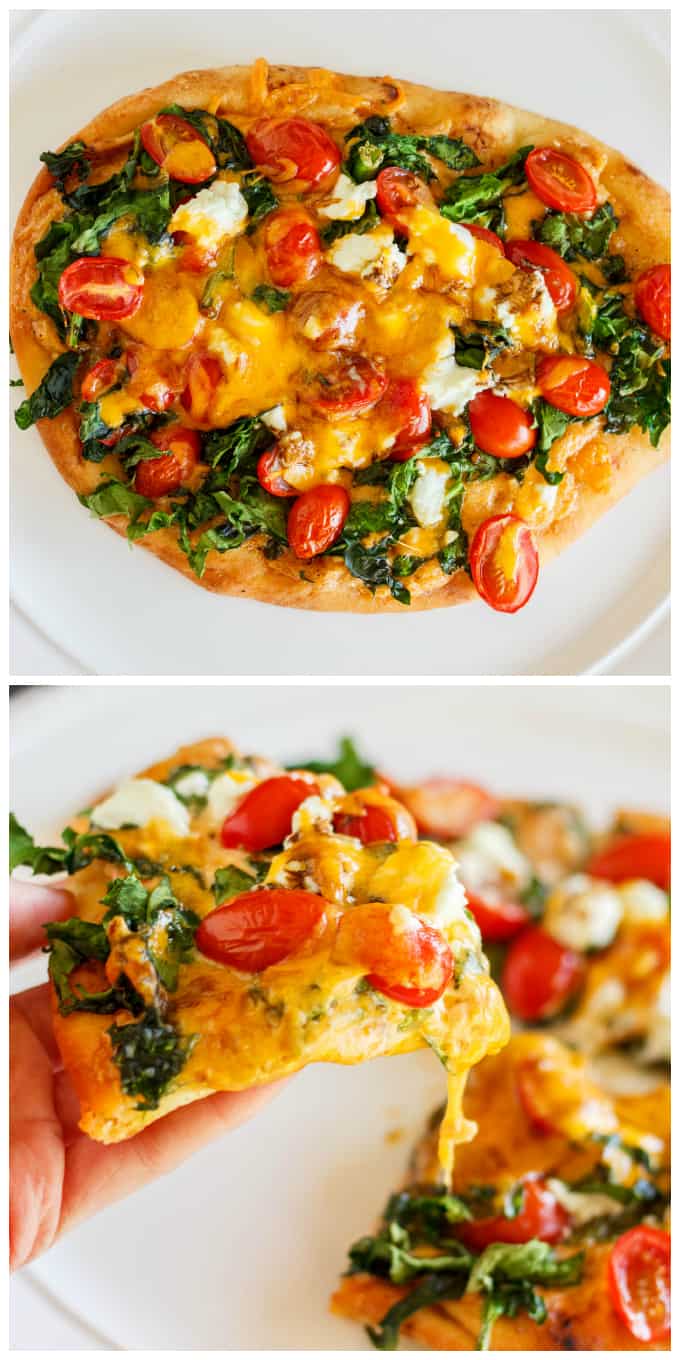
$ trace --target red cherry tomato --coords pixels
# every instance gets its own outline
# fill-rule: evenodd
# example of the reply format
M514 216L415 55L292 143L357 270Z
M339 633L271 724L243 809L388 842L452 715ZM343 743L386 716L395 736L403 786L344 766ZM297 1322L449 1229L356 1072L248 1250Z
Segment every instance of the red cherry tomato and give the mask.
M226 817L221 830L221 843L228 848L239 848L254 852L265 850L281 843L290 832L294 813L305 799L319 792L318 785L313 781L294 776L284 775L266 779L247 792L234 811Z
M380 420L384 420L389 429L397 431L396 438L390 449L390 459L401 462L409 459L423 444L428 438L431 428L431 410L429 400L412 379L404 378L391 379L381 402L378 416Z
M671 272L669 264L660 264L647 270L638 278L635 289L635 305L646 324L665 341L670 341Z
M345 488L337 484L322 484L302 493L294 503L288 516L287 533L290 548L299 559L308 560L325 551L339 538L350 509L350 497Z
M452 976L453 962L449 946L439 931L417 918L412 929L396 931L390 921L391 908L383 904L362 904L347 910L339 923L333 954L335 961L343 963L355 963L366 969L368 983L387 997L407 1006L419 1008L431 1005L442 995Z
M313 278L320 268L322 260L320 238L317 228L304 210L297 208L289 208L270 214L266 221L264 239L268 272L274 284L286 288L301 284Z
M285 498L296 497L298 493L294 487L287 483L281 472L281 463L278 446L277 444L265 451L260 457L257 464L257 474L260 484L269 494L279 497Z
M536 431L530 415L508 397L497 395L490 391L482 391L471 401L468 408L471 430L476 443L484 452L500 458L518 458L532 450L536 440Z
M608 402L610 393L610 382L607 371L594 361L583 357L568 355L542 357L536 369L536 380L544 399L551 405L569 415L580 417L592 416L602 411Z
M328 904L321 896L301 890L256 888L209 913L201 922L195 934L196 947L207 957L218 963L246 972L260 972L280 962L300 949L315 931L323 925Z
M68 266L60 276L58 288L59 305L69 311L90 319L113 321L132 316L140 307L143 299L144 279L143 273L133 264L128 261L114 257L81 257Z
M415 786L393 789L396 795L413 815L421 835L441 840L450 840L462 837L478 822L493 819L499 809L498 801L486 790L473 784L444 777L433 777Z
M299 179L311 186L319 185L337 171L341 160L340 150L326 131L317 124L302 117L285 118L265 118L258 120L246 135L246 143L252 160L269 174L269 178L284 180Z
M186 385L181 395L181 403L185 410L197 421L206 422L211 404L218 384L222 377L222 370L219 360L206 354L197 353L192 356L186 369Z
M163 413L170 407L176 398L177 394L163 379L159 379L151 384L141 395L140 399L145 407L158 413Z
M582 1142L587 1133L612 1133L618 1126L617 1115L612 1100L588 1080L584 1057L557 1044L557 1049L549 1046L523 1058L516 1065L515 1073L519 1102L529 1122L543 1135L558 1135L571 1141Z
M170 450L162 457L140 461L135 472L135 489L139 494L153 499L173 493L189 478L200 458L201 452L201 440L197 431L177 424L172 424L151 433L149 437L152 443L161 450Z
M539 564L538 554L530 529L523 520L511 513L492 517L481 524L474 535L470 549L470 566L473 582L481 598L492 608L501 612L514 613L525 606L533 593L538 578Z
M538 269L543 276L546 287L558 312L566 311L573 306L577 291L577 279L573 272L556 251L540 242L532 240L513 239L506 242L505 251L509 260L523 270Z
M466 1246L476 1252L481 1252L488 1246L498 1242L521 1244L536 1238L548 1243L555 1243L561 1240L569 1223L569 1214L558 1202L552 1192L539 1180L529 1180L523 1184L523 1201L521 1211L514 1217L509 1218L500 1215L461 1224L458 1229L458 1234Z
M412 172L398 167L387 167L379 172L377 179L377 188L376 201L380 214L397 232L404 234L408 232L408 224L403 218L403 212L422 204L431 207L434 203L433 196L427 185Z
M527 157L525 165L526 178L530 187L539 199L549 207L559 211L578 213L590 213L597 205L597 194L592 178L583 165L564 153L549 147L533 149Z
M384 809L377 806L368 806L361 814L357 815L338 813L334 818L334 829L339 834L350 836L358 839L365 845L382 842L394 842L398 839L396 827L389 813Z
M464 228L476 238L483 241L499 250L502 255L506 255L506 247L504 243L498 235L489 229L479 225L466 223Z
M610 1294L615 1312L636 1340L646 1344L662 1342L669 1337L671 1322L670 1269L670 1236L666 1231L649 1225L639 1225L622 1234L614 1244L609 1258L608 1279Z
M186 120L174 114L160 114L143 124L140 131L143 147L150 156L165 172L172 179L187 183L200 183L211 177L217 170L216 161L208 144L196 127Z
M562 945L540 927L528 927L511 942L505 961L501 981L501 990L509 1008L514 1015L524 1021L542 1020L557 1013L576 990L582 975L582 959L578 954Z
M649 880L665 891L670 891L671 859L670 833L660 834L633 834L621 836L595 854L591 859L586 870L589 875L616 883L639 878Z
M483 897L466 889L468 907L474 916L484 941L500 941L509 939L527 925L530 919L529 913L521 904L504 900L488 893Z
M81 388L81 396L84 401L95 402L116 383L118 375L118 364L115 360L108 358L100 359L84 377Z
M386 392L388 380L384 373L370 360L362 356L334 355L332 365L314 385L308 398L314 409L327 416L346 415L357 415L374 407Z

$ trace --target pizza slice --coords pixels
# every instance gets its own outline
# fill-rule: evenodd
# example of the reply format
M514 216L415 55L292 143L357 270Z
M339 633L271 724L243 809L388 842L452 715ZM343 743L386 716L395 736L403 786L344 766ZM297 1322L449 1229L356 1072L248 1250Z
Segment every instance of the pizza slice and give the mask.
M185 748L117 788L69 824L60 848L39 848L15 820L12 829L12 865L27 864L37 873L67 872L76 907L73 919L46 925L57 1042L81 1103L81 1128L102 1143L126 1139L171 1110L218 1090L237 1090L281 1078L316 1060L348 1063L431 1046L448 1072L449 1104L440 1139L444 1176L450 1169L453 1143L473 1131L461 1114L462 1089L468 1068L507 1042L508 1022L499 991L490 977L478 929L467 908L452 855L442 846L418 840L413 818L381 785L347 790L334 774L284 769L258 757L243 756L226 740L212 739Z
M436 1153L437 1111L413 1156L408 1186L390 1198L378 1230L350 1247L348 1272L332 1299L333 1312L368 1325L370 1338L379 1349L394 1349L401 1333L419 1346L442 1350L656 1350L669 1348L670 1240L667 1229L670 1088L663 1083L651 1094L612 1097L588 1078L584 1060L548 1033L515 1035L502 1053L483 1062L470 1077L465 1111L480 1124L476 1139L458 1150L452 1193L440 1185Z

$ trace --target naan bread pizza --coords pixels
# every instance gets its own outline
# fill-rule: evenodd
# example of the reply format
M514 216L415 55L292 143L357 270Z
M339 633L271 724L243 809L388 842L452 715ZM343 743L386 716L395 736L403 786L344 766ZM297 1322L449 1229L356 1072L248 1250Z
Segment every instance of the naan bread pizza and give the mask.
M251 66L189 72L122 100L99 115L58 152L48 152L20 213L12 249L11 334L28 395L16 413L21 429L36 423L60 473L94 515L210 590L297 607L361 612L438 607L480 597L494 609L514 613L530 600L541 562L561 551L668 454L670 281L668 195L622 155L575 128L484 98L438 91L390 78L354 77L257 61Z
M280 1078L316 1061L350 1063L431 1046L448 1072L449 1101L440 1140L443 1177L450 1173L453 1145L471 1132L461 1113L462 1092L468 1068L506 1043L509 1024L450 853L440 845L418 839L412 816L380 786L346 789L335 775L307 770L286 771L259 757L242 757L228 741L216 738L187 747L128 781L72 821L59 848L40 848L15 820L11 827L12 866L27 864L36 873L67 872L77 908L72 919L46 925L57 1042L81 1104L80 1128L104 1144L126 1139L166 1113L214 1091L242 1089Z

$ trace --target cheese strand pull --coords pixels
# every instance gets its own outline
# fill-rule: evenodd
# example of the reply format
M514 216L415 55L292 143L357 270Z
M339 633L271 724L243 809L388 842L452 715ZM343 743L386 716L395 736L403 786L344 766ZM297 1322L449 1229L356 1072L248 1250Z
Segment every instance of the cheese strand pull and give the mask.
M472 1141L477 1132L477 1124L464 1116L462 1106L463 1096L470 1067L466 1067L449 1073L447 1077L447 1102L439 1133L438 1146L438 1156L441 1169L441 1182L447 1190L451 1190L455 1153L455 1149L458 1144Z

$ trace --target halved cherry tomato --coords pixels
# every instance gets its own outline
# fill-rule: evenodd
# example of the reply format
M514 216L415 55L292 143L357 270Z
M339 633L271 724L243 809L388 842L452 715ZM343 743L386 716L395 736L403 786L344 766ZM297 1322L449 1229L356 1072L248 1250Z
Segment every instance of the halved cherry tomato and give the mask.
M118 363L114 359L105 358L100 360L88 371L83 380L81 388L81 396L84 401L95 402L116 383L118 375Z
M558 312L566 311L573 306L577 291L577 279L573 272L557 252L540 242L532 240L514 239L506 241L506 255L511 262L523 270L537 269L541 272L547 289Z
M340 920L332 957L338 963L356 963L366 969L368 983L384 995L402 1004L418 1008L432 1005L442 995L452 976L453 962L449 946L441 933L418 918L414 918L414 928L396 931L390 920L391 908L385 904L363 904L350 908Z
M395 842L397 838L397 832L393 821L388 812L378 806L368 806L363 813L356 815L337 813L334 818L334 829L339 834L357 838L365 845L380 842Z
M392 460L401 462L407 460L421 448L429 435L431 428L431 409L429 400L412 379L404 378L390 379L384 395L381 400L378 419L385 422L389 429L397 431L396 438L390 449L389 455Z
M564 212L583 213L591 212L597 205L597 192L591 176L582 164L564 153L548 146L532 150L526 158L525 173L529 186L541 201L551 208Z
M435 203L429 187L411 171L394 166L380 170L376 180L377 187L376 202L381 216L398 232L404 234L408 232L408 225L400 214L421 204L431 206Z
M499 250L502 255L506 255L506 246L499 236L491 230L480 225L465 223L465 229L476 238L483 241Z
M283 775L266 779L247 792L233 812L226 817L221 830L221 843L228 848L240 848L252 852L258 852L280 844L290 832L294 813L305 799L320 792L318 786L314 781L290 775Z
M339 354L333 356L333 364L316 379L308 398L311 405L322 414L330 416L348 414L357 415L374 407L387 391L388 377L367 357Z
M218 167L208 143L196 127L186 120L174 114L160 114L142 125L140 132L143 148L171 179L186 183L202 183L213 175Z
M201 440L197 431L177 424L172 424L151 433L149 437L152 443L161 450L170 450L167 454L157 459L142 460L137 466L135 474L135 489L139 494L153 499L173 493L187 480L200 460L201 450Z
M501 983L502 993L512 1013L520 1019L527 1021L541 1020L557 1013L574 993L582 977L582 959L576 952L565 947L540 927L531 926L522 931L511 943L504 964Z
M181 395L181 405L195 420L203 422L207 421L209 409L218 384L222 377L222 370L219 360L204 353L197 353L192 356L187 367L186 376L186 385Z
M246 135L246 143L252 160L274 180L299 179L312 186L320 185L339 169L341 153L335 142L321 126L302 117L266 118L258 120Z
M498 395L490 391L482 391L470 403L468 409L471 430L476 443L484 452L500 458L518 458L529 452L536 442L537 432L532 422L531 415L510 398Z
M460 838L479 822L492 819L499 810L498 800L486 790L473 784L444 777L433 777L415 786L404 787L390 786L392 791L414 816L418 829L422 835L440 840L448 840Z
M261 486L270 494L278 497L287 498L298 496L296 489L289 484L281 474L281 462L279 454L278 445L274 444L271 448L265 451L260 457L257 464L257 475Z
M511 938L527 925L530 919L529 913L521 904L504 899L499 895L492 895L490 891L484 896L466 889L467 904L475 919L485 941L503 941Z
M670 311L671 301L671 275L670 264L660 264L647 270L638 278L635 288L635 305L643 319L657 335L666 341L670 341L671 329Z
M58 298L61 307L90 319L114 321L132 316L141 307L144 287L144 275L135 265L126 260L115 257L94 257L88 256L77 259L64 270L59 279Z
M481 524L474 535L470 549L470 566L473 582L481 598L494 609L501 612L513 613L524 607L533 593L538 578L539 562L537 550L529 527L523 520L512 514L493 516Z
M267 218L264 233L264 241L268 272L274 284L286 288L304 283L314 277L321 265L322 259L319 232L308 214L303 209L289 208L272 213Z
M621 836L595 854L587 865L586 872L591 876L619 883L631 879L647 879L665 891L670 891L671 861L671 847L670 834L654 834L646 833Z
M593 360L575 355L557 355L541 358L536 370L536 380L544 399L551 405L569 415L580 417L588 417L600 413L608 403L610 392L610 379L604 368Z
M273 888L255 888L209 913L201 922L195 934L196 947L207 957L218 963L246 972L260 972L280 962L300 949L313 933L323 925L328 904L322 897L304 890Z
M614 1310L636 1340L646 1344L662 1342L669 1336L671 1323L670 1266L670 1235L661 1229L644 1224L630 1229L618 1238L611 1250L608 1269L608 1283Z
M535 1054L522 1057L516 1065L515 1072L519 1102L528 1120L542 1136L558 1135L571 1141L580 1142L588 1135L596 1133L605 1134L615 1131L618 1123L616 1111L611 1099L588 1079L584 1057L551 1040Z
M295 555L302 560L308 560L322 553L338 539L350 510L350 497L345 488L338 484L322 484L302 493L294 503L288 516L287 529L288 542Z
M150 384L141 395L140 399L145 407L158 413L164 413L171 405L178 394L162 379L158 379Z
M562 1239L570 1220L569 1214L558 1202L547 1186L539 1180L527 1180L523 1186L523 1203L519 1213L509 1218L503 1215L479 1219L459 1225L458 1235L466 1246L476 1252L480 1252L493 1243L500 1242L521 1244L536 1238L548 1243L556 1243Z

